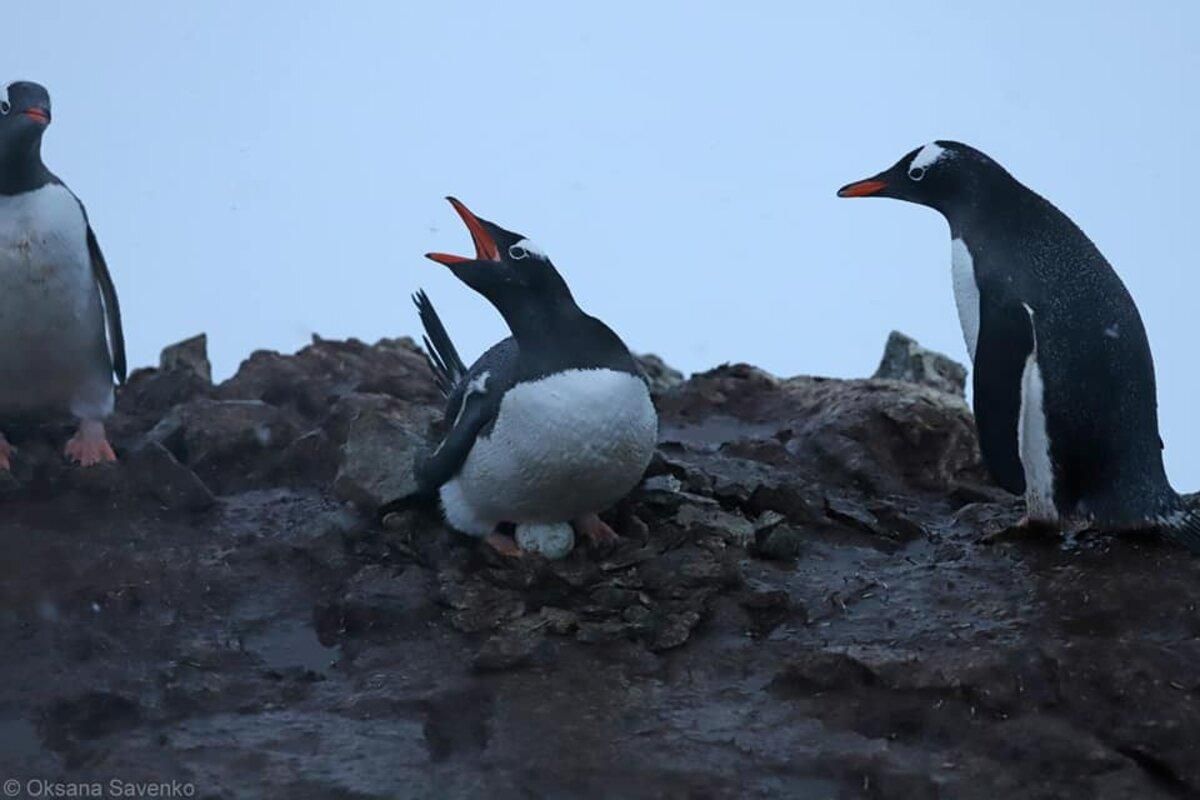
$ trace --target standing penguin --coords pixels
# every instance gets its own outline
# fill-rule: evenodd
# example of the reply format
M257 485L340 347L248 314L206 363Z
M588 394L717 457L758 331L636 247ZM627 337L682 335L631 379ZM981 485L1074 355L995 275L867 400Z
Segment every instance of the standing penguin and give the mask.
M425 343L430 365L447 400L446 419L451 423L445 438L416 471L421 495L439 495L445 518L455 529L487 540L499 552L516 556L520 544L557 541L542 552L565 554L573 540L571 525L595 542L615 540L616 534L597 515L635 487L648 465L657 443L657 415L638 365L621 339L606 324L582 311L551 261L528 239L477 217L457 199L448 198L470 231L476 251L475 258L436 253L426 255L494 304L513 334L486 351L469 369L464 365L427 296L421 291L414 297L426 332ZM500 523L515 523L516 542L495 530Z
M942 214L950 224L953 284L961 325L973 366L974 406L982 453L991 474L1003 488L1026 497L1027 522L1053 526L1094 525L1113 530L1157 528L1200 552L1200 512L1188 511L1165 477L1158 426L1154 367L1142 319L1126 287L1093 243L1064 213L1023 185L987 155L960 142L936 141L909 153L887 171L839 189L839 197L890 197L929 206Z
M0 418L41 417L71 412L79 422L78 430L65 447L66 456L85 467L116 458L106 437L103 420L112 412L114 401L113 379L123 382L126 370L123 338L116 292L99 245L80 200L42 163L41 150L42 135L51 121L50 98L45 88L33 82L10 82L0 95L0 341ZM13 449L0 432L0 470L9 470Z

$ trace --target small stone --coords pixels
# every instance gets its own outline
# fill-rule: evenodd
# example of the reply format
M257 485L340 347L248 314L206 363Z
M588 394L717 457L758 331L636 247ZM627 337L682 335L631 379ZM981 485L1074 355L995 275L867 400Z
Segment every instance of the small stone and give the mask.
M179 462L169 450L157 441L147 441L127 455L124 465L136 485L142 490L153 496L165 507L172 510L193 511L202 511L212 507L217 502L212 492L194 472Z
M775 677L771 684L772 688L787 694L807 694L820 691L839 689L843 690L872 685L876 682L876 675L867 665L845 653L825 651L805 652L795 658Z
M576 613L563 609L549 606L545 606L540 610L539 615L544 622L547 631L556 635L566 635L578 628L578 619Z
M675 648L685 643L690 637L692 632L700 621L701 617L699 613L694 611L685 611L681 613L668 615L661 625L657 629L648 644L649 648L654 651L660 651Z
M335 493L343 499L350 501L370 512L389 501L412 495L418 489L414 469L417 456L427 448L427 438L434 411L428 407L395 405L388 407L370 407L363 409L351 423L341 455L341 464L334 482Z
M538 648L545 640L540 628L522 628L511 631L503 631L488 638L472 661L472 667L478 672L491 672L509 670L528 663Z
M682 373L666 364L659 356L652 354L644 354L635 357L642 370L652 394L663 393L684 382L684 377Z
M791 527L781 526L769 530L759 537L755 550L756 554L763 558L771 560L789 561L797 558L802 550L804 538L799 531Z
M600 643L614 641L627 637L631 631L630 626L622 622L585 622L579 624L575 640L585 643Z
M946 356L922 347L914 339L894 330L889 336L881 362L873 378L899 380L928 386L950 394L964 397L967 372L965 367Z
M176 370L181 370L191 372L200 378L207 384L211 384L212 380L211 364L207 354L207 334L201 333L197 335L168 346L160 352L160 369L166 372Z
M753 543L755 538L755 526L740 515L725 511L718 506L701 506L687 504L680 507L675 517L676 523L686 530L698 529L716 534L729 543L741 547L746 547Z

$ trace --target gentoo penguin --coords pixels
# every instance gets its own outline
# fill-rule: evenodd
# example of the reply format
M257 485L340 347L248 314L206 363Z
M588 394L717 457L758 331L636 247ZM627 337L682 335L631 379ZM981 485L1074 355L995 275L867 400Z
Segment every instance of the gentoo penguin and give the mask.
M636 486L648 465L657 443L657 415L638 364L620 338L606 324L582 311L550 259L528 239L476 216L456 198L448 198L471 234L477 254L472 258L432 252L426 257L449 268L462 282L485 297L500 313L513 334L487 350L469 369L464 365L427 296L421 291L414 297L426 333L425 344L429 363L447 400L446 419L450 425L444 439L416 471L421 493L439 495L445 518L452 527L485 540L506 555L517 555L528 531L562 541L556 530L575 528L594 542L614 540L617 534L597 516ZM496 531L500 523L514 523L517 541Z
M123 382L126 370L123 338L116 292L95 235L80 200L42 163L41 151L42 136L51 120L50 98L45 88L33 82L10 82L0 95L0 340L0 418L43 417L69 413L79 420L79 429L66 445L66 456L85 467L116 458L106 438L103 420L112 412L114 401L113 378ZM13 449L0 433L0 469L9 470Z
M1093 243L1063 212L1023 185L987 155L960 142L936 141L908 153L890 169L839 189L839 197L889 197L929 206L942 214L950 224L953 285L962 329L973 364L974 407L983 458L1000 486L1026 497L1027 523L1060 527L1093 526L1113 530L1157 528L1200 552L1200 513L1188 511L1168 482L1163 466L1158 424L1154 366L1141 317L1126 287Z

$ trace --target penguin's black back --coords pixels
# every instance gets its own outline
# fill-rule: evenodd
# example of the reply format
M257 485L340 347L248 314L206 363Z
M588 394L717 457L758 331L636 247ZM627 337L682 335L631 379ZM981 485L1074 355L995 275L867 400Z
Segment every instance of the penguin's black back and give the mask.
M952 222L953 236L963 239L972 255L982 306L1032 307L1039 365L1045 389L1043 402L1055 471L1055 502L1060 511L1087 516L1108 524L1135 524L1172 510L1178 499L1166 480L1158 428L1155 372L1145 328L1132 297L1112 267L1082 230L1048 201L1010 178L1006 185L993 187L986 204Z

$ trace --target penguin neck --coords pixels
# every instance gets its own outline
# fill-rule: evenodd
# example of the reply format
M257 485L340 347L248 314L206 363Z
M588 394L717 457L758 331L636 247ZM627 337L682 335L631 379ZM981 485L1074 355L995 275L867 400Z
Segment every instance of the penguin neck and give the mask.
M5 148L0 153L0 194L9 195L21 194L41 187L51 180L52 176L42 161L41 150L41 136L39 135L25 142L19 142L13 146Z
M570 293L566 292L541 302L528 302L509 309L501 309L501 313L522 350L536 350L554 346L560 338L571 335L582 326L589 317L578 307Z
M1030 199L1037 196L1006 174L1007 180L991 180L976 188L965 198L938 208L950 226L952 238L967 240L983 237L998 225L1010 224L1013 219L1023 213L1028 206Z

